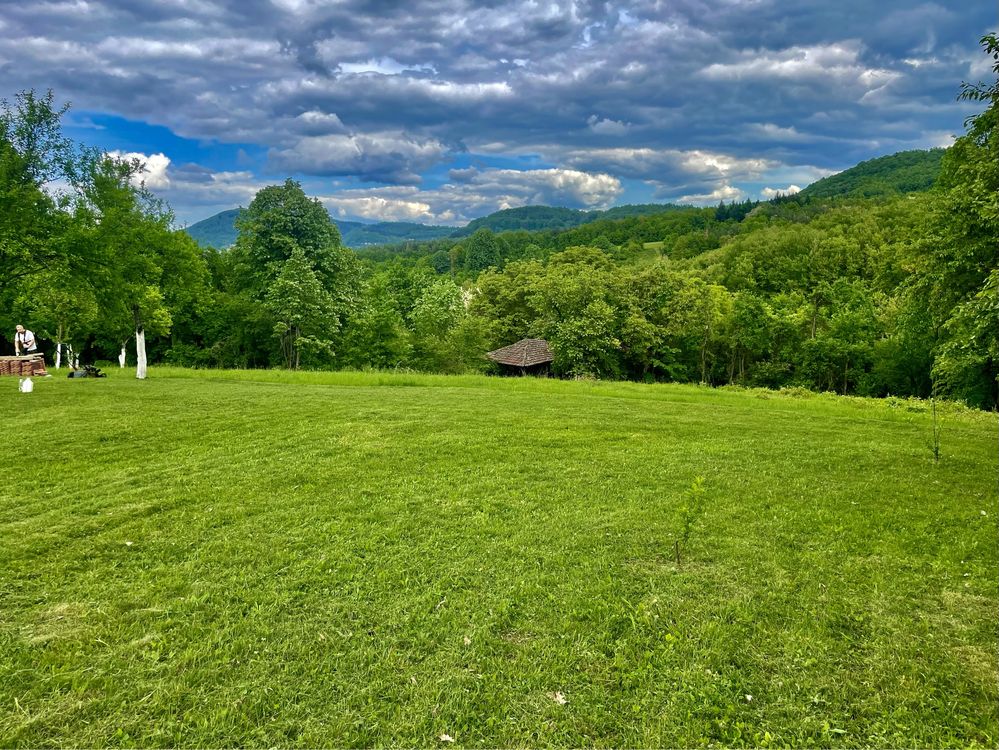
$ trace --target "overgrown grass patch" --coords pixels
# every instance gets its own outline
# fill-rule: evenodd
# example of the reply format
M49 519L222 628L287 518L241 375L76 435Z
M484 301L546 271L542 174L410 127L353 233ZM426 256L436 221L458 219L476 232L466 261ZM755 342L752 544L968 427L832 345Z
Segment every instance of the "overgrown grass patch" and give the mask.
M944 411L941 462L932 462L930 417L918 404L698 387L365 373L214 372L159 369L144 383L115 373L106 381L47 379L25 396L10 382L1 397L6 485L0 494L0 746L442 745L446 734L458 745L735 746L990 746L998 742L995 416L951 407ZM680 566L673 547L683 529L682 506L696 477L703 477L703 509L692 522Z

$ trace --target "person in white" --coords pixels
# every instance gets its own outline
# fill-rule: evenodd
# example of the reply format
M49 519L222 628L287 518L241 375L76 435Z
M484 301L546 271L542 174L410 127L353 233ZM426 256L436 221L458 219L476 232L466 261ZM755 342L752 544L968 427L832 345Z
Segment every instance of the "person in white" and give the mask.
M15 349L15 353L18 357L23 354L32 354L37 352L37 344L34 335L31 331L26 329L21 325L17 325L14 339Z

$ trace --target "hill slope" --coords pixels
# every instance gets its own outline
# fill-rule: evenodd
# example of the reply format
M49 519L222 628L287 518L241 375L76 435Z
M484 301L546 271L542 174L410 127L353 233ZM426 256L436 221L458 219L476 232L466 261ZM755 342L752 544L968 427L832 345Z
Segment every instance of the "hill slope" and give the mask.
M427 225L410 222L382 222L371 224L333 219L340 229L344 244L349 247L358 248L371 245L394 244L411 241L427 241L444 237L466 237L478 229L487 228L494 232L517 230L531 231L568 229L602 219L617 219L656 214L686 208L669 204L637 204L616 207L603 211L583 211L574 209L544 206L532 206L503 210L474 220L465 227L457 229L449 226ZM237 234L234 224L240 209L232 209L220 213L187 227L185 231L201 244L221 248L234 244Z
M413 240L429 240L450 235L455 229L449 226L437 226L408 222L382 222L373 224L333 219L339 228L344 245L348 247L362 247L368 245L394 243ZM235 223L241 209L230 209L186 227L185 231L201 245L223 248L233 245L237 236Z
M671 204L635 204L620 206L601 211L597 210L586 211L575 209L545 206L528 206L502 210L474 220L464 227L455 231L451 236L460 237L467 236L482 228L489 229L495 233L520 230L533 231L570 229L584 224L603 219L618 219L662 213L685 208Z
M863 162L842 172L819 180L802 190L799 195L812 198L849 197L882 197L929 190L933 185L940 172L940 165L945 149L939 149L905 151Z
M930 414L870 401L675 386L395 374L152 370L146 382L116 371L106 381L40 380L31 397L12 399L0 415L8 456L31 455L18 484L0 488L1 666L9 706L0 713L0 736L15 746L442 746L442 734L467 747L843 746L994 747L999 728L996 675L997 567L994 509L994 423L987 414L948 413L944 456L935 465L928 449Z
M230 209L214 215L189 226L184 229L199 245L210 247L224 248L234 244L237 234L234 224L242 209Z

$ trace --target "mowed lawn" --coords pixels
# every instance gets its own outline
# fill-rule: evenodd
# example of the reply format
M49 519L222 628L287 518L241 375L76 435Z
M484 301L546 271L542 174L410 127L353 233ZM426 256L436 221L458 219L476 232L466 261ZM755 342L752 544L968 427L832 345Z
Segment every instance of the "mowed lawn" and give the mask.
M517 746L987 746L998 742L996 416L947 408L941 416L941 461L934 465L930 416L921 404L690 387L442 376L194 372L154 368L145 383L116 372L107 380L42 379L32 394L17 394L15 379L0 380L3 482L0 501L0 746ZM703 477L703 513L695 515L678 566L674 548L697 477Z

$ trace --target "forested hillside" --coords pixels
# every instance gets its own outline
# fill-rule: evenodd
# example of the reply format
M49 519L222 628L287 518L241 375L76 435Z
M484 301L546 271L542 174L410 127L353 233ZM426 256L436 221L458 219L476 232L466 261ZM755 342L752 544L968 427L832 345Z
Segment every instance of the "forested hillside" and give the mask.
M450 236L458 238L468 236L481 229L487 229L493 232L562 230L603 219L613 219L662 213L683 208L672 204L635 204L619 206L602 211L596 210L586 211L575 209L544 206L527 206L502 210L474 220L467 225L453 232Z
M242 209L231 209L219 213L186 227L184 231L194 239L199 245L207 247L224 248L231 246L234 242L238 234L235 223Z
M359 222L334 219L344 245L357 248L371 245L415 241L423 241L451 235L454 227L426 225L410 222L381 222L370 224ZM223 249L234 244L238 236L236 222L241 212L241 208L224 211L184 228L185 232L191 236L201 246Z
M368 246L427 241L447 237L459 238L470 235L482 228L495 232L519 230L537 231L566 229L602 219L613 219L662 213L684 207L667 204L641 204L620 206L604 211L590 211L542 206L530 206L504 210L474 220L464 227L458 228L406 222L380 222L368 224L352 221L333 219L339 230L344 244L349 247L360 248ZM233 209L219 213L183 229L201 245L225 249L235 243L238 233L235 223L241 209Z
M983 407L995 405L999 367L999 131L997 117L999 84L964 88L963 97L984 107L951 149L870 161L798 196L712 208L676 208L623 218L613 212L565 229L497 231L481 226L468 235L351 252L325 208L292 180L261 190L237 221L238 235L229 251L197 247L187 234L170 230L171 215L161 204L129 181L138 166L82 149L58 135L60 114L49 99L26 93L3 111L0 145L3 244L0 259L0 301L6 327L27 320L52 349L63 343L91 358L109 359L134 341L156 361L211 367L406 368L437 372L489 371L483 353L526 337L547 338L555 357L554 372L562 376L793 387L880 396L947 395ZM41 187L57 177L73 186L69 197L56 202ZM550 221L573 214L532 208L512 216ZM985 39L988 55L997 53L995 36Z
M934 184L939 176L945 149L938 149L906 151L862 162L856 166L831 176L819 180L802 190L800 195L811 198L852 197L885 197L929 190Z

